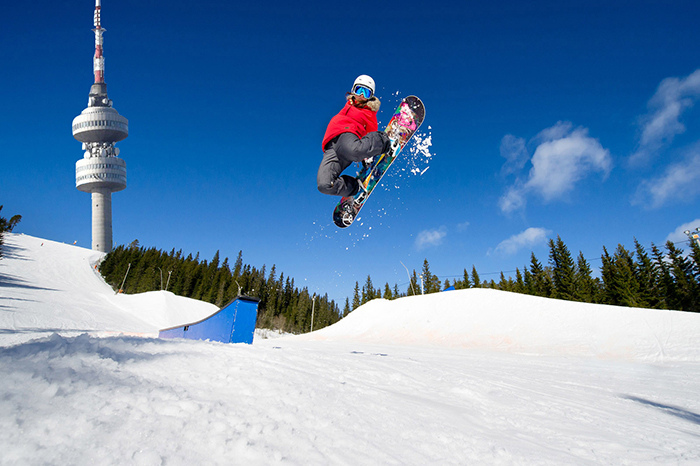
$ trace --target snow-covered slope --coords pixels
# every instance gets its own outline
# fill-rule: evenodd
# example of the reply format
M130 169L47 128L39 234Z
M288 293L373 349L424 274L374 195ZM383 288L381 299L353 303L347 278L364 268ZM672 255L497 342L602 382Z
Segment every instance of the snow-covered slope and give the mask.
M186 322L208 315L213 307L158 291L134 296L116 296L91 267L100 257L91 251L21 235L7 235L7 258L0 262L0 465L48 464L99 465L273 464L296 465L690 465L700 464L700 362L698 358L698 315L583 305L482 290L472 290L369 303L335 325L307 335L255 341L253 345L148 338L159 328Z
M9 233L5 235L4 257L0 262L0 312L0 331L0 345L13 344L43 334L59 331L63 334L91 332L116 332L137 333L156 336L159 329L197 320L215 312L218 308L210 304L160 291L134 295L116 294L104 281L94 267L103 255L94 251L25 235Z
M359 308L337 324L300 338L316 340L348 340L387 344L432 345L467 348L493 349L530 354L556 354L644 360L677 360L700 361L700 314L598 305L542 298L488 289L470 289L400 299L392 301L375 300Z

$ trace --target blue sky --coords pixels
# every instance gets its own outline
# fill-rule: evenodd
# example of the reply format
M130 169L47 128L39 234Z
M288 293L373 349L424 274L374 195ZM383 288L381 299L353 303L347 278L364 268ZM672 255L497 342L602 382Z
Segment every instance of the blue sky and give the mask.
M246 263L273 266L313 292L327 293L341 303L370 273L375 285L408 283L403 265L420 271L424 258L443 281L475 266L486 280L527 264L531 250L546 263L548 238L560 235L575 255L581 250L597 269L603 246L632 245L635 236L645 246L683 239L682 229L700 225L697 206L700 189L700 34L698 1L497 1L403 2L400 11L393 3L359 2L168 2L103 0L102 15L107 89L116 109L129 120L130 136L118 145L127 164L128 188L113 195L114 240L119 245L138 239L142 245L212 257L216 251L233 259L241 249ZM0 143L3 171L0 192L3 215L23 215L16 232L91 247L90 195L75 190L75 162L82 157L81 144L71 137L71 120L85 108L92 77L94 2L39 2L6 4L2 18ZM359 73L374 76L381 101L380 126L385 125L399 98L413 93L423 99L428 113L421 132L429 153L413 150L397 161L367 205L358 223L341 232L332 224L331 213L337 199L317 192L314 177L321 157L320 142L329 119L343 106L345 93Z

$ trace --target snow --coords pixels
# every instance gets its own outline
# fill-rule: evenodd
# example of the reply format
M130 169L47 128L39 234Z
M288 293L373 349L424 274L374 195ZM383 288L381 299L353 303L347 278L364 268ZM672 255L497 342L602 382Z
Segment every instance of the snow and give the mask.
M700 315L686 312L640 309L562 301L487 289L468 289L406 298L390 301L379 299L366 304L335 325L301 337L306 340L341 340L427 346L439 345L457 348L478 348L538 355L565 355L652 361L700 361Z
M153 292L136 295L116 294L102 279L98 271L94 267L105 254L82 248L24 235L7 234L3 252L4 259L0 260L0 308L0 346L25 341L41 333L48 336L55 331L76 335L86 332L106 334L110 332L140 334L157 337L159 329L165 328L203 318L219 310L211 304L176 296L168 292Z
M0 464L124 464L147 465L221 464L354 465L360 464L599 465L700 464L700 341L700 315L571 303L478 289L368 303L335 325L301 336L257 334L253 345L153 338L157 329L196 320L211 313L212 306L160 291L133 296L115 295L92 268L101 256L91 251L24 235L6 235L6 257L0 263Z

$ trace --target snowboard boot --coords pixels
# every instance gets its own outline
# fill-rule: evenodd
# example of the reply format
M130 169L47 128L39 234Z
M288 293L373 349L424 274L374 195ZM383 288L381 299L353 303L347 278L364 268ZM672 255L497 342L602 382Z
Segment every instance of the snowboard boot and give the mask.
M363 182L359 180L358 181L358 190L356 194L354 196L354 203L358 205L362 203L367 196L368 194Z

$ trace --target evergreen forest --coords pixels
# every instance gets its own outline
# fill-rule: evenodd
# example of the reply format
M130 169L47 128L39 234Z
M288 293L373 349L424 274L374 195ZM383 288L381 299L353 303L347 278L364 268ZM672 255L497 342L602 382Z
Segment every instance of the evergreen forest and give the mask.
M318 329L333 324L360 306L376 298L393 299L411 295L441 292L446 289L489 288L544 297L583 302L657 309L669 309L696 312L700 311L700 246L691 241L689 255L669 240L663 250L653 244L648 252L635 238L632 250L620 244L613 252L603 247L599 277L594 277L593 268L581 252L575 259L561 238L549 239L549 256L544 264L531 252L530 263L510 273L511 277L500 271L499 280L483 280L473 265L470 272L465 267L461 276L442 279L431 272L428 260L424 260L420 274L413 270L407 283L375 287L369 274L364 284L355 283L353 296L346 298L342 309L326 295L311 295L307 288L296 288L294 279L277 270L274 264L268 271L264 264L260 269L243 263L241 251L231 266L227 257L221 262L219 252L209 261L173 250L168 253L159 250L140 247L137 240L128 246L119 246L106 256L100 267L101 274L112 287L125 293L137 293L162 289L183 296L205 301L222 307L240 294L260 298L257 327L276 329L292 333L307 333L311 328Z
M689 255L669 240L663 250L653 244L649 252L635 239L632 251L621 244L611 253L605 246L601 257L600 277L594 277L590 263L580 251L575 260L560 236L549 240L549 259L544 265L532 252L529 264L514 271L514 278L501 273L499 281L482 279L473 265L470 274L465 267L462 276L448 278L443 282L431 272L428 261L424 260L422 271L420 275L413 271L407 289L400 291L398 285L375 288L369 275L362 288L357 281L352 301L346 300L344 312L348 312L372 299L380 297L390 299L408 295L439 292L452 287L456 289L475 288L488 288L543 297L574 301L622 306L700 312L700 246L694 241L690 242Z
M285 277L283 272L278 273L274 264L268 271L264 265L259 269L243 263L241 250L234 264L230 265L227 257L221 262L218 250L210 261L199 259L199 253L194 257L190 254L185 257L182 251L173 250L168 253L152 248L140 248L137 240L127 246L119 246L107 254L100 266L100 271L105 279L114 289L128 294L159 290L166 290L178 295L208 302L222 308L240 294L260 298L257 327L276 329L292 333L302 333L310 331L313 317L313 329L320 329L341 320L338 305L326 295L318 296L309 293L307 288L298 289L292 277Z

